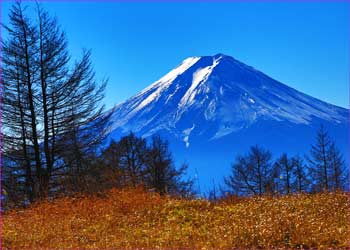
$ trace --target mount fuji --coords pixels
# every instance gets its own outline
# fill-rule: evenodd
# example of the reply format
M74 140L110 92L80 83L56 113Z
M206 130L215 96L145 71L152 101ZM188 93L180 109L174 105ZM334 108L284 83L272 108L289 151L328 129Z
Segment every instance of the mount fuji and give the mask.
M332 138L336 141L337 145L344 154L348 151L347 137L348 121L348 110L322 101L300 92L271 78L263 73L229 56L218 54L214 56L190 57L184 60L181 64L157 81L134 96L112 109L111 122L108 138L116 140L132 131L138 135L146 138L158 133L168 140L173 154L177 163L185 162L189 163L189 175L197 180L198 187L201 192L207 192L212 185L222 183L223 177L229 173L231 164L237 154L246 152L250 146L257 144L269 149L275 157L284 152L303 155L307 153L311 145L314 141L317 130L321 124L325 126Z

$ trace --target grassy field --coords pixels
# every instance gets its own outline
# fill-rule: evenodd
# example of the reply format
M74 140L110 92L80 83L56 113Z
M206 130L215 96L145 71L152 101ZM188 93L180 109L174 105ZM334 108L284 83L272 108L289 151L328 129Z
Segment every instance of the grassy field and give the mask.
M49 202L38 203L27 209L7 212L3 216L3 230L2 234L3 249L80 249L84 248L105 249L285 249L293 248L344 249L349 245L350 236L349 221L350 202L347 193L307 194L292 195L277 198L265 197L260 198L256 197L239 201L235 200L228 200L216 203L212 203L205 200L184 200L169 198L162 198L155 194L147 193L138 188L134 190L111 190L102 197L88 197L62 198Z

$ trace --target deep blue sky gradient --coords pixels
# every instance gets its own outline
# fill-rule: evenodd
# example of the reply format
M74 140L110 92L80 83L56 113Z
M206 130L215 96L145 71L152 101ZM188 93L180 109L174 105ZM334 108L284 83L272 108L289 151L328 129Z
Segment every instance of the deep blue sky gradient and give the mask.
M62 27L66 32L73 57L79 56L82 48L92 49L92 57L98 80L109 76L109 84L107 89L105 103L109 108L135 94L161 77L189 56L212 55L219 53L230 55L241 61L294 88L313 96L339 106L348 107L349 87L349 2L343 2L222 2L189 3L183 2L153 2L149 3L135 2L73 2L65 1L61 2L42 2L50 13L57 16ZM7 24L10 2L2 2L2 21Z

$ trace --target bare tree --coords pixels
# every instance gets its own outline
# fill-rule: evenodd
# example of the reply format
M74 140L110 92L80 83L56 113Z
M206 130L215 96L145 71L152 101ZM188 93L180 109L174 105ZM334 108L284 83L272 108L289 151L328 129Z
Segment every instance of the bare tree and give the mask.
M123 181L124 185L130 185L134 187L143 183L144 183L144 178L145 174L146 164L147 144L145 139L137 137L134 133L130 132L128 136L123 137L119 142L119 167L123 174Z
M331 143L330 137L329 136L323 125L318 130L315 144L311 146L310 157L307 158L308 160L313 181L313 189L316 191L328 191L330 186L329 183L329 175L330 161L329 150Z
M3 104L3 158L3 171L8 172L8 176L12 176L11 184L15 178L19 184L24 177L24 188L26 199L30 202L34 199L35 185L32 169L32 165L40 169L40 159L39 144L37 132L37 123L33 96L37 91L33 85L35 80L34 73L35 57L37 50L36 44L38 40L35 28L24 15L22 6L18 3L12 7L9 14L11 27L4 26L5 30L11 38L3 42L2 47L2 70L3 92L2 98ZM8 183L8 191L13 189L13 192L7 192L9 196L17 189ZM6 184L7 178L2 180Z
M119 145L119 143L113 140L110 144L103 152L101 156L99 170L102 171L103 181L99 184L105 186L106 189L114 187L121 188L126 185L125 184L125 174L121 167L120 168L121 152Z
M294 192L305 192L309 190L310 180L307 174L307 166L304 162L302 158L300 156L296 156L292 158L293 170L294 181L293 181L292 185Z
M158 135L152 137L150 148L148 149L146 171L146 184L151 188L162 195L167 194L185 196L191 196L193 193L192 189L193 184L192 180L184 180L184 176L188 167L186 164L181 165L178 169L175 167L172 155L169 149L167 141L163 139Z
M288 194L292 192L292 183L294 166L293 161L289 158L288 158L287 154L282 154L280 158L275 162L275 166L278 170L280 182L282 183L282 187L280 191L282 193Z
M66 160L74 154L76 162L81 160L85 153L95 150L94 146L101 142L104 134L104 130L107 126L108 115L102 116L103 108L100 104L106 83L97 84L94 79L94 73L91 66L89 52L84 51L82 58L71 67L65 35L58 25L56 18L52 18L38 3L35 11L37 18L31 19L26 14L26 8L18 1L12 6L9 16L10 24L4 27L9 36L3 43L3 52L2 56L3 66L2 76L3 82L4 155L7 159L5 168L18 176L19 184L24 177L26 198L30 201L47 197L52 190L56 190L57 180L65 174L65 170L73 168L73 161Z
M348 177L348 173L345 164L345 162L342 155L336 146L334 142L332 142L329 149L329 156L330 160L329 163L330 167L330 171L329 180L332 192L333 191L340 190L344 190L347 184Z
M262 148L258 146L252 146L248 154L244 156L238 155L235 162L234 164L233 162L231 175L225 178L225 182L229 189L234 193L241 195L247 194L250 195L262 195L265 193L273 193L275 190L274 178L273 173L273 168L271 162L271 154L269 151Z

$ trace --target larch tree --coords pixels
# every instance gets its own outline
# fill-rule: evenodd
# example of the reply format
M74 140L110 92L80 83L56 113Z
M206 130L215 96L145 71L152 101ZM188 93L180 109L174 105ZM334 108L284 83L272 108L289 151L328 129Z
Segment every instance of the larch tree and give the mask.
M332 191L342 190L346 189L348 178L348 174L344 159L341 153L337 147L336 146L334 142L332 142L329 149L329 156L330 174L329 178L330 182L330 186Z
M130 132L129 135L122 137L119 142L119 167L122 172L123 178L123 182L125 186L130 186L135 187L139 185L144 183L146 165L147 143L145 139L137 137L134 133Z
M310 179L307 173L308 168L304 161L301 157L297 155L292 158L293 169L293 173L294 179L293 177L292 187L294 192L305 192L309 191Z
M38 110L35 110L34 96L38 91L35 87L35 70L38 38L37 31L28 18L24 17L23 8L18 2L12 8L9 15L10 19L10 26L4 26L5 30L8 34L10 38L2 42L2 84L3 132L2 136L3 140L3 183L8 197L14 196L18 198L20 196L28 202L33 201L38 188L36 184L40 170L35 177L32 168L40 169L41 165L39 147L39 140L37 132L37 120Z
M294 166L293 161L289 158L287 154L282 154L277 160L275 163L275 167L278 169L279 177L281 183L280 192L282 193L289 194L292 192L292 188L293 174Z
M102 141L104 132L108 125L108 114L103 115L103 105L99 105L103 97L106 81L99 84L94 80L94 74L91 64L89 51L84 51L81 59L71 66L65 35L57 23L57 19L52 17L38 4L35 9L35 18L29 18L26 7L20 2L16 2L12 7L9 15L10 23L4 26L7 36L2 45L3 107L4 171L17 176L18 186L11 189L23 189L25 194L25 200L30 202L47 197L52 191L60 189L57 181L79 165L76 161L83 161L87 153L95 151L94 147Z
M271 153L267 150L258 146L254 146L250 148L249 154L243 155L238 155L235 162L232 165L231 175L225 178L225 182L230 191L238 195L258 195L260 196L266 193L271 193L275 192L274 173L274 169L271 162Z
M179 168L176 168L171 152L169 150L169 146L167 141L162 139L158 134L152 137L148 151L147 157L146 172L146 185L151 188L155 191L162 195L166 194L175 195L185 196L189 196L193 195L193 181L189 179L185 181L184 176L188 167L186 164L182 164Z
M316 140L315 144L311 146L310 155L307 159L308 159L310 172L312 176L313 184L313 191L329 191L330 185L330 158L329 151L331 144L331 140L326 130L323 125L319 129L317 133Z

